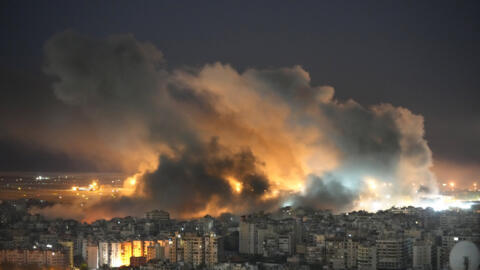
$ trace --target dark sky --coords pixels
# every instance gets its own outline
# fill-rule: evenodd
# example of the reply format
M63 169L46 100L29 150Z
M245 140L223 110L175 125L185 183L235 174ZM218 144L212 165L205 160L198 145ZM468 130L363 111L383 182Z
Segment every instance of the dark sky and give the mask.
M366 106L381 103L391 103L396 106L403 106L425 117L426 137L433 152L435 161L464 174L480 175L480 109L478 105L480 82L480 3L476 1L203 1L87 1L83 2L63 1L1 1L0 28L0 113L14 119L25 110L54 98L48 90L51 83L42 72L44 43L56 33L70 29L82 34L101 38L113 34L132 33L138 40L152 42L164 53L169 67L197 66L218 61L230 64L240 70L252 67L258 68L300 65L309 72L314 85L333 85L336 90L336 97L343 100L351 98ZM89 170L93 168L89 161L67 158L62 154L17 142L2 132L0 126L0 170Z

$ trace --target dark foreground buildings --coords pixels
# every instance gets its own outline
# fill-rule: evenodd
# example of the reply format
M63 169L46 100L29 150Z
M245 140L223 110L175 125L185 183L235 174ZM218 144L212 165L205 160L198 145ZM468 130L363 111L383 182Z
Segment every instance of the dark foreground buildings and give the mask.
M32 200L13 201L5 201L0 204L0 261L4 268L13 265L49 266L58 269L86 268L91 269L103 269L127 267L138 269L324 269L399 269L449 269L449 252L456 243L465 239L480 245L480 212L475 208L467 210L455 209L437 212L430 208L426 209L411 207L397 208L371 213L362 211L338 214L327 211L316 211L308 209L285 207L273 213L256 213L240 217L224 214L216 218L210 216L188 221L170 219L167 211L150 211L142 218L129 217L98 220L90 224L65 219L47 220L39 215L28 214L28 207Z

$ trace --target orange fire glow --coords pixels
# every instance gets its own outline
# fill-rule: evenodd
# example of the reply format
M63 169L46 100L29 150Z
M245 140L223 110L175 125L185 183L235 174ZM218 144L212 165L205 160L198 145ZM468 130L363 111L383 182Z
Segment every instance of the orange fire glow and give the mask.
M94 191L98 190L98 184L96 180L93 180L91 184L89 185L89 189L90 191Z
M227 177L227 179L232 190L237 193L241 193L243 189L243 183L242 183L234 178L232 177Z
M134 193L135 193L138 182L137 178L138 179L144 174L142 173L138 173L125 179L124 181L122 190L122 194L128 196L133 194Z

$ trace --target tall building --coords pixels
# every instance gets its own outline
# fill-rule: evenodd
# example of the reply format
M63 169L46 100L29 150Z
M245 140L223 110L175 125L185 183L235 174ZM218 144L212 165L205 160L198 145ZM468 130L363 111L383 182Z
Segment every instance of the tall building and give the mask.
M369 242L359 243L357 250L357 268L360 270L367 270L376 269L377 265L377 249L375 244Z
M156 245L154 241L144 240L143 243L143 256L146 257L148 256L148 251L149 253L148 249L149 251L148 247Z
M99 266L101 267L105 265L110 266L111 266L111 245L108 243L110 242L102 241L104 242L99 242L98 246L99 258Z
M87 254L88 240L83 238L81 238L80 246L81 254L82 257L85 261L87 258Z
M147 258L147 262L151 260L157 259L161 259L160 254L157 254L157 249L156 247L158 246L160 250L160 244L156 243L156 244L152 246L148 246L147 248L148 252L146 258Z
M184 255L184 262L193 265L194 267L198 266L204 262L205 260L204 256L205 254L204 249L205 251L205 246L203 242L203 237L194 235L185 235L183 238L184 243L183 247Z
M121 265L123 265L128 266L130 263L130 257L132 257L132 244L130 241L126 241L121 243Z
M178 233L175 233L175 237L169 241L170 250L169 255L170 262L174 263L183 261L184 249L183 251L184 242L182 238L182 235Z
M73 262L74 254L74 242L70 241L60 241L59 244L63 246L66 252L66 265L67 265L71 268L75 267L74 266L74 260Z
M407 248L407 241L403 238L390 238L388 239L380 239L376 240L377 254L377 269L382 270L401 270L407 268L407 261L408 257Z
M46 265L50 266L59 267L65 267L67 257L65 253L60 251L55 251L47 250L49 251L45 251L46 259Z
M266 237L272 233L268 227L263 228L256 224L242 221L240 224L239 241L239 252L243 254L263 254L263 243Z
M214 233L202 235L191 233L181 235L177 234L175 240L171 241L170 254L171 262L184 262L195 267L202 265L210 267L218 262L219 250L219 244L217 236Z
M157 242L155 245L155 255L157 259L164 259L169 258L169 256L172 244L172 241L168 239L165 239L161 240L157 240Z
M258 238L257 233L256 226L254 223L250 223L242 221L240 224L239 233L239 252L242 254L256 254L256 248L258 244Z
M218 239L215 234L211 234L203 237L204 244L205 248L204 250L205 254L204 256L205 260L205 264L207 267L211 267L216 264L218 263L219 254L220 252L219 243Z
M412 266L414 270L430 270L434 269L434 263L435 255L434 257L435 250L433 245L427 241L417 241L413 246L413 262Z
M133 255L131 255L135 257L139 257L143 256L144 251L143 246L143 241L141 240L133 240L132 243L132 247Z
M111 242L110 245L110 267L119 267L123 265L122 262L122 243L120 242Z
M326 241L326 257L328 266L332 269L347 269L345 255L345 251L343 241L342 239L331 239Z
M345 264L348 270L349 269L356 269L357 267L357 258L358 246L358 242L354 241L350 238L347 239L343 241L344 249Z
M89 269L97 269L99 265L98 250L98 245L88 245L87 248L87 259L86 257L87 264Z
M148 212L145 214L145 218L150 220L161 221L168 221L170 220L168 212L160 210L155 210Z
M293 238L291 234L283 234L285 235L280 235L278 238L278 250L282 253L288 256L289 256L293 255L294 249L294 247Z

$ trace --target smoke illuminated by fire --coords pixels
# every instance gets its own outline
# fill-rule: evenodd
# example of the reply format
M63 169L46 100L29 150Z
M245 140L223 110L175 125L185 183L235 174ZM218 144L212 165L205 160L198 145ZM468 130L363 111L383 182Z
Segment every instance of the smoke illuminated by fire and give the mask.
M121 193L127 196L131 195L135 192L137 183L137 179L140 175L141 174L136 174L132 176L131 176L124 180L123 188Z
M269 210L284 205L329 208L338 211L356 209L379 210L395 205L425 205L437 191L436 179L430 170L433 157L424 136L423 117L404 108L386 104L365 107L352 100L343 101L335 99L335 90L330 86L311 86L309 73L300 66L272 69L250 69L240 72L229 65L220 63L208 64L200 68L167 69L162 53L151 44L139 42L131 36L114 36L104 40L97 40L70 32L54 35L45 45L46 61L45 72L57 79L53 87L57 98L67 106L75 109L70 117L77 120L62 124L76 123L62 129L69 133L57 140L37 138L27 138L72 155L80 155L106 165L114 164L133 176L125 179L120 197L92 203L85 207L91 217L93 212L111 215L133 215L155 208L163 208L178 217L189 217L226 212L242 213L259 210Z
M241 193L243 188L243 184L237 180L232 177L228 177L226 178L230 185L233 191L235 191L237 193Z

